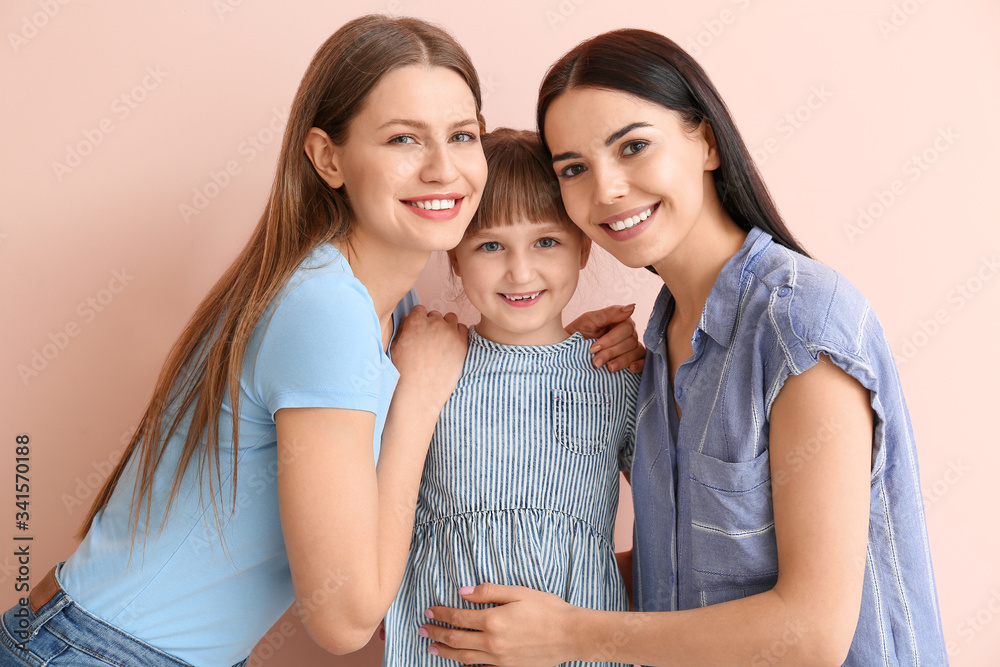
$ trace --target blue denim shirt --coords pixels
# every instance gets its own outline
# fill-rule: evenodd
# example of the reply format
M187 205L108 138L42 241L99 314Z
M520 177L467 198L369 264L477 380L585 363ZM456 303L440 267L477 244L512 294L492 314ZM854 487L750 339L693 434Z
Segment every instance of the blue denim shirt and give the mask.
M737 599L768 590L776 584L778 569L771 492L768 433L771 407L785 380L810 368L822 353L870 390L875 419L872 460L869 534L860 617L846 665L947 665L947 661L930 556L912 429L888 340L867 301L845 278L823 265L773 242L770 236L756 227L721 271L711 291L692 339L693 355L677 369L674 396L684 418L679 421L671 399L665 331L675 303L665 286L657 299L644 339L648 352L638 397L636 453L631 478L635 510L634 587L637 608L646 611L687 609ZM833 434L817 433L817 444Z

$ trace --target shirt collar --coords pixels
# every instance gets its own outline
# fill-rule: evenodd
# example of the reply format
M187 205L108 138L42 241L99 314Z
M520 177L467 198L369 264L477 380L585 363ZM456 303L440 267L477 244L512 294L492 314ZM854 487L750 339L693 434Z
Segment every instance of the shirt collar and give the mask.
M728 346L731 340L739 307L740 296L746 280L764 250L772 243L772 237L759 228L753 226L739 250L728 260L719 273L707 300L697 327L705 332L721 345ZM673 298L665 284L656 299L644 336L644 345L651 350L663 349L666 331L666 324L674 308Z

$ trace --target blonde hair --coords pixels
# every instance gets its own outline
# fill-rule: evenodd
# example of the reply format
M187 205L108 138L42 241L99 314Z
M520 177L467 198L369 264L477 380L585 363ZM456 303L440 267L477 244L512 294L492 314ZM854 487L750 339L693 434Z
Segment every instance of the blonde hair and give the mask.
M232 406L233 449L233 500L235 504L239 439L240 379L249 339L267 307L307 255L318 244L349 238L353 215L346 188L331 189L316 172L304 150L305 139L313 126L324 130L336 144L345 140L350 123L358 114L371 91L387 73L405 66L417 64L449 68L463 77L474 97L478 114L482 101L478 76L466 51L443 29L415 18L368 15L351 21L339 29L319 48L300 82L290 113L268 202L246 246L200 304L167 358L141 422L116 468L104 484L81 527L81 536L88 531L96 514L106 505L132 456L138 458L133 496L133 544L144 505L147 536L155 474L167 444L189 414L191 418L164 515L164 520L180 488L186 470L196 459L201 482L208 480L217 524L219 519L215 496L221 485L219 434L223 399L227 392Z

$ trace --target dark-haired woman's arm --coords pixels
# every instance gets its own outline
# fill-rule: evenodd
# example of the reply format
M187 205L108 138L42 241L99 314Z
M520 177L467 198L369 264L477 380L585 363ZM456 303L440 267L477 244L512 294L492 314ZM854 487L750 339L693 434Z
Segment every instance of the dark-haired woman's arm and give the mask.
M641 373L644 363L645 349L639 341L635 325L631 318L635 305L622 306L614 305L602 309L585 313L565 327L569 333L580 332L585 338L596 339L591 348L594 358L594 366L599 368L606 364L612 372L627 368L634 373Z
M570 660L616 661L648 665L841 665L847 656L859 618L868 532L873 416L868 391L823 356L819 364L787 380L771 410L770 455L779 576L774 589L742 599L692 610L647 613L597 611L570 606L557 596L528 589L482 584L462 597L471 602L501 605L478 611L433 607L433 623L423 626L435 642L431 651L466 664L484 663L501 666L546 667ZM437 621L480 632L471 632L438 626ZM832 423L836 431L827 437Z

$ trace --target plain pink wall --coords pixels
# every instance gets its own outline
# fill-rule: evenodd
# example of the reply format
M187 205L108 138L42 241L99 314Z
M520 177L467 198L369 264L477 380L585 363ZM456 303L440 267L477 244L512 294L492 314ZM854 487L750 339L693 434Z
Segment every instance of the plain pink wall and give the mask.
M997 357L1000 234L990 192L998 181L996 110L1000 101L1000 6L990 0L844 0L833 4L789 0L639 1L560 0L487 3L400 0L369 2L178 0L168 3L47 0L7 0L0 9L0 83L4 157L0 167L0 274L4 288L0 384L3 396L0 500L8 499L1 555L14 553L14 438L30 433L32 570L36 577L74 549L73 532L140 414L164 356L189 314L248 237L268 192L285 112L313 50L343 22L362 13L382 11L428 18L451 29L472 54L484 81L488 126L532 127L534 94L546 67L576 42L611 27L643 27L667 34L696 55L727 100L789 225L814 255L846 274L871 299L896 351L916 433L943 620L954 665L993 665L1000 654L1000 548L993 473L1000 463L995 426ZM626 270L604 255L588 271L573 309L637 301L637 322L644 323L658 285L647 272ZM378 665L378 639L363 654L333 659L314 647L297 624L276 625L253 665ZM434 261L419 285L425 302L454 308L442 261ZM0 604L15 601L13 555L0 556ZM627 544L631 516L626 506L619 537ZM36 354L37 375L24 375Z

